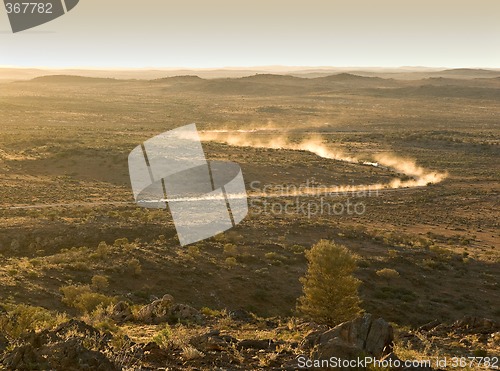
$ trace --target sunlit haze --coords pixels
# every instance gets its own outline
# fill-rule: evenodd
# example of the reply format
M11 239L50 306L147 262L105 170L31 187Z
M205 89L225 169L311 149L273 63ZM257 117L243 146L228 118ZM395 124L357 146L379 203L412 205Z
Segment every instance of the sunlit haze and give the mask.
M170 67L207 68L231 66L384 66L479 67L494 68L500 66L500 49L497 44L500 37L500 2L496 0L467 1L461 0L409 0L405 1L395 0L312 0L308 1L286 0L262 1L197 0L179 1L83 0L74 10L54 21L28 31L12 34L6 12L0 10L0 66L93 67L113 67L136 68Z

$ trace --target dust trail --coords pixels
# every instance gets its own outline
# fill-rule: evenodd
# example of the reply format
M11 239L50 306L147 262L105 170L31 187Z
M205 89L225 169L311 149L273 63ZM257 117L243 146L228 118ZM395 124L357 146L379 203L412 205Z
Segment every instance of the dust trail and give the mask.
M314 136L299 142L292 142L286 135L274 136L283 130L270 125L257 127L246 130L232 130L228 129L207 131L199 131L200 140L224 143L234 146L246 147L296 150L307 151L323 158L380 168L406 176L407 180L396 178L389 182L364 185L352 185L328 187L324 186L306 186L290 187L262 192L256 191L250 193L228 194L228 198L240 199L245 198L266 198L308 196L323 195L371 195L371 193L380 191L387 192L408 188L420 187L441 182L448 177L447 173L429 170L417 165L413 159L406 159L390 153L376 154L369 160L362 160L326 145L320 136ZM31 209L38 209L58 207L85 207L109 205L115 206L122 205L136 205L135 203L125 202L109 202L95 201L97 202L41 204L37 205L20 205L0 206L0 210ZM212 197L202 196L163 200L148 201L153 203L162 202L184 202L206 200ZM18 158L17 156L11 157L5 152L0 149L0 162L4 159ZM259 138L259 132L267 134ZM142 203L149 203L143 199Z
M319 189L304 188L279 195L284 196L311 195L322 193L338 193L355 192L420 187L441 182L447 177L447 173L429 170L417 165L414 160L402 158L394 154L377 154L369 161L360 159L344 152L326 145L320 136L316 136L297 142L293 142L285 135L259 138L256 134L260 129L252 129L248 131L241 130L237 131L226 130L216 131L200 131L200 137L202 141L225 143L234 146L260 148L295 150L307 151L323 158L385 169L399 174L411 179L403 180L397 177L388 183L380 183L365 185L336 186Z
M331 149L322 144L319 138L310 138L298 143L291 142L286 136L274 136L271 138L258 138L254 136L245 135L260 131L257 129L252 131L240 131L236 132L227 130L223 131L206 131L200 132L200 139L203 141L208 141L224 143L234 146L260 148L298 150L307 151L315 154L321 157L346 162L357 163L360 161L354 157L346 155L341 151Z
M404 159L392 154L379 154L374 156L377 162L381 165L400 173L413 178L413 180L403 181L396 179L391 182L392 188L411 187L425 186L429 184L435 184L444 180L449 174L430 170L429 170L417 165L415 161L410 159Z

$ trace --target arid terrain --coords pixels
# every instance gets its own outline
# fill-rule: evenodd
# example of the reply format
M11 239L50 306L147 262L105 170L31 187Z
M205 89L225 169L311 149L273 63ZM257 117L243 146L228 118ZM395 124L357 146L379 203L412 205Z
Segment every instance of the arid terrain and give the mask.
M296 358L306 351L302 343L312 332L326 329L301 318L295 305L302 292L301 278L308 268L304 253L322 238L344 245L356 256L362 310L389 322L395 330L394 354L403 359L500 356L500 204L500 71L464 70L436 71L370 71L328 74L323 71L210 78L190 75L142 80L58 75L21 79L22 73L0 73L0 319L0 358L5 369L29 369L43 359L50 364L40 345L71 319L82 334L92 332L93 344L77 344L106 369L243 369L296 369ZM156 134L196 122L208 160L230 160L241 165L249 197L250 213L235 229L192 245L180 247L169 211L139 208L134 202L128 172L128 152ZM144 319L144 306L168 294L197 313L162 321ZM345 190L334 194L278 194L278 190L306 184ZM331 205L358 204L362 213L331 213L306 208L322 201ZM109 310L116 303L126 303L125 319ZM206 338L211 332L223 345L207 346ZM360 191L375 184L382 185L368 193ZM285 214L281 208L294 204ZM65 339L81 339L70 334Z

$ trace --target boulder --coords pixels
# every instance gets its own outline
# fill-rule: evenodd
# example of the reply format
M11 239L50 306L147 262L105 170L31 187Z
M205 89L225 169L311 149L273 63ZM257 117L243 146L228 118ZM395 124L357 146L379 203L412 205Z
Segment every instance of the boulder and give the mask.
M98 351L89 349L85 347L80 339L71 339L66 341L52 344L39 350L39 352L46 361L47 359L51 369L64 370L83 370L112 371L120 369L112 363L104 354Z
M203 322L203 317L201 313L197 310L189 305L183 304L176 304L171 307L170 316L170 321L177 322L190 322L199 323Z
M246 349L263 350L276 350L277 346L281 343L274 341L270 339L265 339L257 340L251 339L247 339L239 342L236 346L238 350Z
M109 350L108 343L110 339L110 334L102 334L96 329L81 321L71 320L60 325L54 330L45 330L38 334L33 332L26 335L24 344L16 347L12 350L5 353L0 363L4 367L9 370L32 370L35 364L37 369L64 370L83 370L112 371L120 369L103 354Z
M457 321L451 326L455 330L460 330L472 333L492 333L500 330L500 324L490 319L471 316L467 316Z
M140 309L137 315L137 320L148 324L157 324L161 323L168 322L172 307L173 303L173 298L169 295L165 295L164 298L156 300Z
M201 350L202 352L219 351L227 350L232 344L237 344L238 340L228 335L221 335L219 330L214 330L200 336L191 339L189 343L197 349Z
M369 353L377 357L381 357L389 352L392 348L394 336L392 327L383 318L379 318L372 321L369 329L368 334L364 343L364 349Z
M80 320L71 319L61 324L52 330L44 330L39 333L32 331L28 332L23 338L24 342L28 343L34 347L38 348L51 343L55 343L76 337L82 339L84 338L96 340L96 346L100 348L106 348L109 341L111 340L112 336L109 332L102 333L93 327Z
M175 304L172 296L167 294L160 299L155 300L151 303L141 308L136 316L136 320L149 324L171 323L184 322L192 322L199 323L203 322L203 316L197 309L185 304Z
M133 315L129 305L127 302L121 301L120 301L113 307L112 312L110 318L119 323L122 323L130 320L133 319Z
M157 364L161 364L165 365L169 358L169 355L167 350L161 347L157 344L153 342L150 342L146 344L139 344L140 352L141 356L140 357L144 362Z
M4 358L1 361L1 365L8 369L13 370L22 370L24 369L29 370L31 365L37 364L41 369L47 369L48 364L43 360L41 356L37 354L33 346L29 344L25 344L14 349L6 354Z
M238 309L230 312L229 315L233 320L250 323L254 322L254 319L250 313L243 309Z
M307 336L302 345L303 351L308 349L313 351L313 358L322 358L338 357L344 359L354 359L361 355L369 354L379 359L390 352L392 348L394 336L392 326L381 318L375 318L370 314L365 314L364 316L356 318L355 320L343 323L331 329L324 332L314 332Z

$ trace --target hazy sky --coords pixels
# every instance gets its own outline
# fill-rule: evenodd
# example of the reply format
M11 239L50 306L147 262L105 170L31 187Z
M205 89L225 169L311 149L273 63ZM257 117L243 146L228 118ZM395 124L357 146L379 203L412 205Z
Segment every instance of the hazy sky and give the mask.
M209 67L283 65L298 66L389 66L500 67L500 0L231 0L80 0L80 4L65 16L35 29L16 34L11 33L6 11L0 8L0 65L20 66L83 67Z

